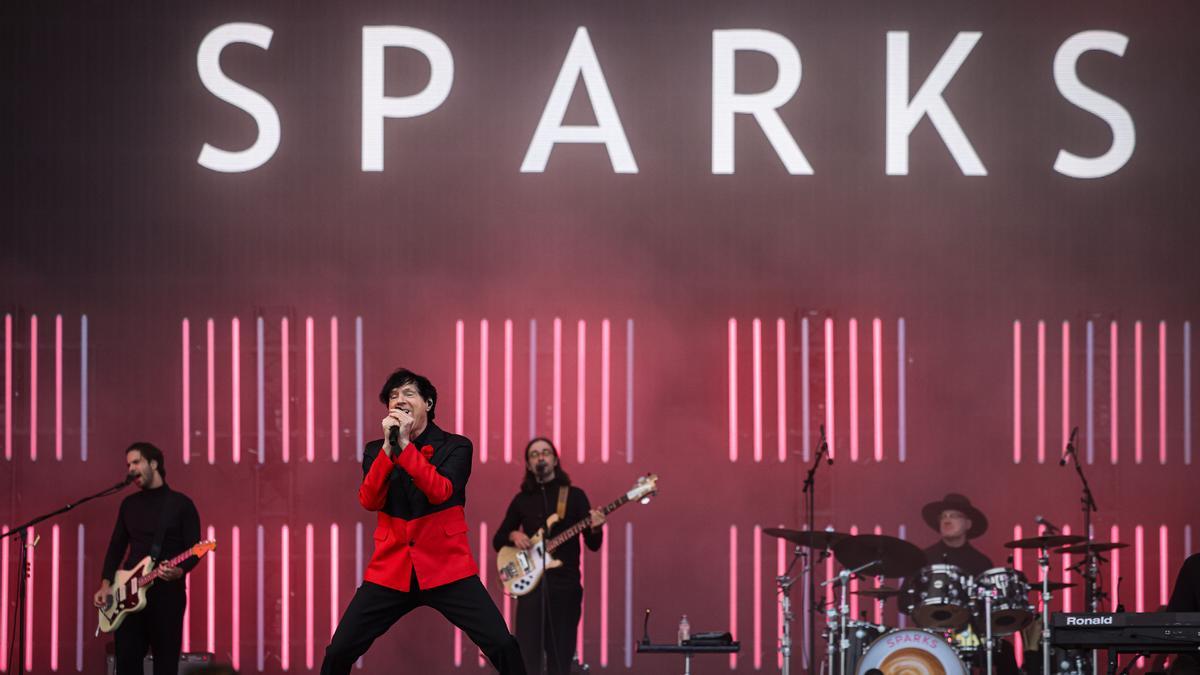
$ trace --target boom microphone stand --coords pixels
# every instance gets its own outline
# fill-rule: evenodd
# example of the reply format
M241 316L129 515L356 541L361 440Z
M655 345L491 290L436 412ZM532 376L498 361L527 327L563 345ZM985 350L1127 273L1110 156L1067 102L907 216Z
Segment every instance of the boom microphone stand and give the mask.
M1075 471L1079 478L1082 488L1080 502L1083 513L1084 528L1082 533L1085 538L1086 551L1085 596L1085 606L1089 612L1098 612L1100 595L1097 591L1099 576L1099 553L1091 549L1092 535L1092 514L1099 511L1080 462L1074 442L1078 431L1077 425L1072 431L1064 455L1060 460L1060 466L1065 466L1068 456L1072 459ZM1094 661L1089 654L1089 660Z
M818 451L803 483L803 492L806 498L807 518L807 526L810 533L815 532L815 476L823 457L829 465L833 465L833 459L829 455L824 426L821 424ZM809 619L806 632L810 672L816 662L815 655L815 628L816 618L820 615L815 586L815 570L810 551L808 569L808 596L810 604L808 608ZM827 550L822 556L827 555Z

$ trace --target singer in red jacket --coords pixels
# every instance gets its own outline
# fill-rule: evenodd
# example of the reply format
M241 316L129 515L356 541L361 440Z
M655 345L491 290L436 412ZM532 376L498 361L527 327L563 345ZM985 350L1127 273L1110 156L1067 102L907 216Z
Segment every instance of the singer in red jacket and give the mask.
M470 551L464 509L473 451L469 439L443 431L433 423L437 391L427 378L401 368L390 375L379 395L388 412L382 421L384 437L365 446L363 462L364 477L357 494L363 508L377 513L373 554L360 585L344 614L325 653L321 674L347 674L356 660L403 615L420 606L431 606L464 631L502 674L526 674L519 646L478 576L478 567Z

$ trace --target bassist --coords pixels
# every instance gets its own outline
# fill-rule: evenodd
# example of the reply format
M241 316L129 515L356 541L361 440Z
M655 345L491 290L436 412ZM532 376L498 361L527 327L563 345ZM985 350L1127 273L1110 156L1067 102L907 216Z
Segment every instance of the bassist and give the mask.
M166 468L162 451L151 443L137 442L128 447L125 454L127 471L140 490L122 501L105 558L100 589L94 595L95 606L102 607L110 593L110 583L118 568L131 569L146 555L158 560L166 560L186 550L200 539L200 522L197 510L190 498L171 489L165 482ZM127 616L115 633L116 675L141 675L147 650L154 654L154 675L173 675L177 674L182 642L182 627L186 601L186 588L182 577L200 561L192 557L176 567L164 566L160 579L148 589L145 610Z
M589 527L583 531L583 539L589 549L596 552L601 547L605 517L598 509L592 509L583 490L571 485L570 478L560 465L557 450L549 439L538 437L526 445L524 479L493 539L496 551L509 544L525 550L531 547L530 536L546 525L547 518L556 514L560 517L546 534L547 540L581 520L590 519ZM517 598L516 635L529 673L567 674L576 649L576 629L580 619L583 593L580 576L580 541L576 537L555 549L554 555L563 565L546 571L545 578L533 591ZM544 650L546 669L541 667Z

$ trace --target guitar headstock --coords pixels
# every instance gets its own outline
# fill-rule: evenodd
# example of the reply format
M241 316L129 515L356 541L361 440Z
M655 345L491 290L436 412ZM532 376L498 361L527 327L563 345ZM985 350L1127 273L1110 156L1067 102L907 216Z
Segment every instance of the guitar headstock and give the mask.
M216 548L216 540L205 540L200 542L199 542L191 547L191 553L198 558L203 558L208 553L212 551Z
M642 503L648 503L649 499L657 493L657 484L658 478L656 474L648 474L638 478L634 486L626 495L628 501L642 501Z

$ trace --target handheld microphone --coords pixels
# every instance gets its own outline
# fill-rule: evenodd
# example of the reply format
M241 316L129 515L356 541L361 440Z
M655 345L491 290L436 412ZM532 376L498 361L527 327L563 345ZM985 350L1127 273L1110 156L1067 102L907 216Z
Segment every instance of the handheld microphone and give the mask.
M392 426L389 431L389 438L388 436L389 445L394 446L398 445L399 433L399 426Z
M1062 531L1058 527L1053 524L1040 515L1035 516L1035 521L1046 528L1047 532L1052 534Z
M1059 466L1066 466L1068 456L1076 453L1074 443L1079 427L1075 426L1072 431L1064 453L1060 459Z

